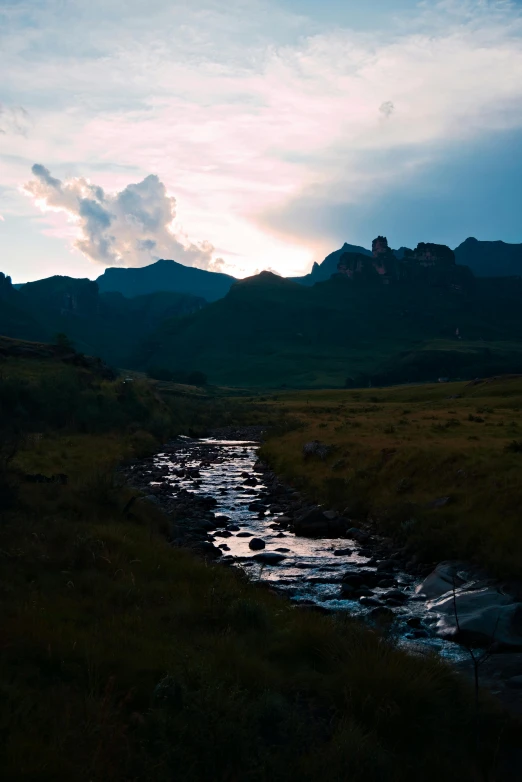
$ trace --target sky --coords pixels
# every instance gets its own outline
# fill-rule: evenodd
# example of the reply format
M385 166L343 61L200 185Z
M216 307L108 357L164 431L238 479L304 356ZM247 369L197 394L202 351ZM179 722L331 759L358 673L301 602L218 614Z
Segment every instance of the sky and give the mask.
M522 0L371 0L226 0L23 0L0 0L0 269L18 283L57 274L95 278L108 266L142 266L162 258L243 277L267 268L289 276L308 272L312 264L347 242L368 247L376 234L386 235L392 248L430 240L455 246L469 236L487 240L522 241Z

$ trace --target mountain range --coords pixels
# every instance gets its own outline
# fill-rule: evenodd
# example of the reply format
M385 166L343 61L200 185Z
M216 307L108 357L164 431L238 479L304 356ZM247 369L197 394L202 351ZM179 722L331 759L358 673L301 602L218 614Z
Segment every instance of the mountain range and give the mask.
M166 259L139 269L110 268L96 281L57 276L15 287L9 278L0 274L0 335L38 341L51 341L64 332L81 352L99 356L112 365L149 371L204 372L212 383L259 387L312 387L381 384L522 371L522 279L516 274L522 270L522 246L468 239L453 251L442 245L420 243L416 249L390 250L384 237L377 237L371 249L345 244L302 277L287 280L267 271L241 281L227 275L188 267ZM495 267L498 276L485 280L479 275Z

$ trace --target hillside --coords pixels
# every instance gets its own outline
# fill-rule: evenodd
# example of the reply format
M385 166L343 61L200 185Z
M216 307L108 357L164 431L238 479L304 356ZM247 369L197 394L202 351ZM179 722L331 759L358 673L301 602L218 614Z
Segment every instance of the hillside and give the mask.
M480 241L474 238L469 237L455 249L457 263L469 266L475 275L483 277L510 276L522 275L522 244L509 244L502 241Z
M310 288L266 272L235 284L225 298L182 320L166 322L132 355L136 365L189 369L196 367L207 374L211 382L243 386L274 387L310 387L356 385L389 381L387 375L397 362L405 364L393 375L392 382L436 379L441 376L472 377L494 366L494 371L522 371L522 348L513 342L522 339L522 282L497 280L479 281L469 292L459 292L411 282L387 286L361 283L338 276ZM426 351L434 340L442 340L426 359Z
M125 364L134 345L166 319L186 315L204 307L206 303L204 299L177 292L159 292L128 299L119 293L100 294L97 283L84 279L56 276L24 285L17 291L3 275L0 290L0 334L13 338L52 342L58 333L65 333L83 353L99 355L105 360L117 365Z
M125 297L130 297L163 291L171 291L203 298L208 301L214 301L224 296L236 279L226 274L207 271L193 267L188 267L171 260L160 260L155 263L141 268L122 268L112 267L107 269L97 280L100 292L121 292Z

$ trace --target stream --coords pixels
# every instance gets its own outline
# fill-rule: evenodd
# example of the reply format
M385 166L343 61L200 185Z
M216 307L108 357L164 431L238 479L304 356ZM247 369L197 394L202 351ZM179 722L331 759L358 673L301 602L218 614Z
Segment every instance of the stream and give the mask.
M466 659L468 652L457 644L440 637L435 630L440 616L426 599L414 592L423 579L385 562L377 560L370 546L345 536L337 538L314 538L297 536L280 525L279 519L285 517L285 508L297 493L283 488L283 503L274 494L272 473L257 462L258 443L254 441L215 439L194 440L182 438L154 457L142 476L141 486L148 484L152 493L147 498L166 506L194 501L213 498L212 512L208 511L204 537L206 546L213 545L221 563L244 569L252 580L263 580L297 603L331 611L344 611L373 620L384 614L394 620L394 634L399 644L419 653L433 651L455 662ZM363 584L354 597L346 593L346 581L351 575L362 580ZM267 553L280 555L280 561L271 565L261 561ZM259 539L265 544L261 551L251 549L252 539ZM187 529L194 523L188 518Z

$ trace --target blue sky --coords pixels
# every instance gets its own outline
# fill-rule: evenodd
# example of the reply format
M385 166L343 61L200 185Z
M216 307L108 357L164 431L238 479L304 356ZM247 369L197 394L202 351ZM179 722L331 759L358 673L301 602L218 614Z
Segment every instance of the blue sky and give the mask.
M301 273L345 241L368 246L375 235L385 233L394 247L432 240L454 246L468 236L522 243L522 3L481 0L373 0L372 4L351 0L247 0L175 2L126 0L4 1L0 9L0 269L20 282L56 273L95 278L109 265L141 266L162 257L243 276L267 267L289 275Z

